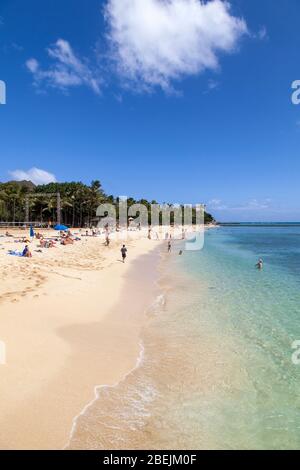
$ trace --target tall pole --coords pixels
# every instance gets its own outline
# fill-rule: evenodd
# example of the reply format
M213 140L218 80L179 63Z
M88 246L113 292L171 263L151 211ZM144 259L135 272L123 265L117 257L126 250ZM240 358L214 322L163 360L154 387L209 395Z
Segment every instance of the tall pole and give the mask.
M13 212L13 226L15 226L15 222L16 208L16 198L14 197Z
M60 225L61 223L61 198L60 193L57 193L57 224Z
M27 195L26 198L25 213L25 221L27 225L29 222L29 195Z

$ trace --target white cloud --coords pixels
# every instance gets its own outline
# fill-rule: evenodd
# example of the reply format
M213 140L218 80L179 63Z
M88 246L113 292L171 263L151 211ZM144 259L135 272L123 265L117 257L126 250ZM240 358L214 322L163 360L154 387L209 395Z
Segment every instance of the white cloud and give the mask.
M35 184L38 185L42 184L46 184L57 181L55 175L44 170L34 167L27 171L26 171L18 169L13 171L9 172L11 177L15 180L18 181L24 181L22 180L30 181Z
M207 69L216 70L219 65L218 54L224 52L229 53L236 50L239 40L242 36L248 33L245 21L232 15L229 2L220 0L211 0L207 2L195 0L108 0L105 11L106 20L109 27L108 37L112 50L112 57L116 62L118 71L123 78L135 82L136 86L146 89L159 86L165 90L172 90L172 81L181 79L186 76L199 74Z
M253 211L269 209L270 207L271 199L266 199L262 201L258 201L257 199L253 199L243 205L235 207L232 207L231 210L240 211Z
M270 209L272 200L268 198L261 201L256 199L252 199L244 204L236 205L237 206L225 204L219 199L213 199L208 202L207 205L211 210L232 211L236 211L237 212L241 211L245 212L252 211L259 211L263 210Z
M211 199L207 204L208 208L212 210L226 210L228 208L227 205L223 204L221 200L219 199Z
M100 89L101 81L97 73L90 67L85 59L81 59L77 57L68 41L62 39L58 39L55 44L47 49L48 56L53 60L53 62L48 69L41 69L39 62L34 58L27 60L26 65L28 69L33 75L35 85L40 86L44 83L47 86L58 88L65 90L71 87L73 87L85 85L92 89L96 94L100 94Z
M32 58L33 59L29 59L26 63L26 65L30 72L34 74L38 72L39 66L39 65L36 59Z

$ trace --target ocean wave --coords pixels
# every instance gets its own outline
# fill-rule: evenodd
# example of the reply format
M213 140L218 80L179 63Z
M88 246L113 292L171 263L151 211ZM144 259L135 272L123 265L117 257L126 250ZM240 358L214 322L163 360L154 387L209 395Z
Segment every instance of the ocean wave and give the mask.
M143 364L145 350L142 341L141 340L139 344L140 350L136 363L135 367L128 372L120 381L113 385L108 385L104 384L102 385L98 385L94 387L94 397L82 410L77 416L73 419L72 426L68 442L64 447L63 450L65 450L69 448L75 435L78 425L80 419L85 416L97 401L101 399L102 394L118 387L121 383L125 381L129 375L130 375Z
M146 313L150 316L154 316L158 315L165 306L166 304L166 296L165 294L162 294L158 295L152 304L148 308Z

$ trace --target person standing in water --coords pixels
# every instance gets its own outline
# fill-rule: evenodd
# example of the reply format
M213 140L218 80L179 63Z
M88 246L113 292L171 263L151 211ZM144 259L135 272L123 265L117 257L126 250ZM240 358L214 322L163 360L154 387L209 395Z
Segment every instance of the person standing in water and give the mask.
M127 255L127 249L125 245L123 245L123 248L122 246L121 251L123 263L125 263L125 262Z
M256 263L256 268L260 270L264 269L263 268L263 260L261 259L260 258L257 264Z

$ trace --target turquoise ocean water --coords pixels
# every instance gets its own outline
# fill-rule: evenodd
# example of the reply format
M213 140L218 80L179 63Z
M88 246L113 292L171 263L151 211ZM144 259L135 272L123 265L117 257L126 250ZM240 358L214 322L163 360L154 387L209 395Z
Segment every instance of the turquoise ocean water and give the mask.
M292 363L292 342L300 338L300 227L278 225L274 227L224 227L206 232L204 249L198 252L184 252L183 256L177 256L178 245L168 259L164 253L160 281L162 294L149 309L147 325L142 334L142 359L137 368L116 387L100 390L98 399L80 419L71 442L72 448L187 449L279 449L300 448L300 367ZM259 257L264 259L264 269L260 272L254 268Z

